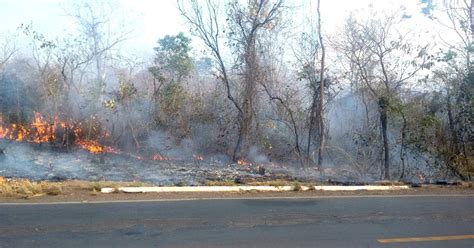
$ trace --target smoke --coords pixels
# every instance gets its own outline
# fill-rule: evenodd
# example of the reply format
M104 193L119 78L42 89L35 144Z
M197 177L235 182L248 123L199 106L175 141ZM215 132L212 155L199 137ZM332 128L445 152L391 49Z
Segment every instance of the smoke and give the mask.
M252 162L257 163L268 163L269 161L269 160L266 156L262 154L258 151L258 147L254 146L251 146L248 153L248 157Z
M29 73L28 60L16 60L8 65L0 77L0 115L5 123L30 125L35 112L42 113L49 122L57 117L81 127L81 138L96 141L102 145L114 148L114 153L91 154L77 146L64 135L57 135L57 140L42 144L30 144L26 141L18 142L1 139L0 175L38 179L65 178L128 180L138 179L160 183L172 182L183 178L193 183L209 176L203 172L204 168L221 169L230 164L238 133L235 110L220 91L213 91L210 86L185 88L177 97L158 92L149 73L143 69L138 73L123 76L123 70L107 69L104 92L94 92L96 83L89 72L77 72L74 83L68 86L57 67L46 68L44 74ZM301 178L366 181L378 180L380 174L381 143L376 102L355 93L338 97L330 104L326 118L328 123L328 137L325 153L324 173L300 170L294 148L294 136L291 124L285 119L286 111L268 104L266 95L258 99L258 134L252 137L255 144L250 146L244 159L256 165L262 164L269 167L270 174L280 172ZM421 176L431 178L446 176L433 169L442 166L437 158L427 153L421 153L407 149L407 180L416 180ZM391 152L392 175L395 179L400 173L399 145L400 125L396 120L390 122L389 133ZM305 112L297 110L295 114L302 147L306 143ZM162 104L169 100L171 105ZM214 79L208 79L212 83L216 83ZM196 88L201 91L192 92Z

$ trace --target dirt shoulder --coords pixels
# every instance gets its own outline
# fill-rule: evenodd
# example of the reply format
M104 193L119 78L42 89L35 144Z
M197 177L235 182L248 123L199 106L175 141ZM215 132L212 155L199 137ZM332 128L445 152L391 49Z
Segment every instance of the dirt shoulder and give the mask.
M51 182L31 182L27 180L22 180L14 182L4 180L0 182L0 203L37 203L60 202L89 202L112 201L155 200L194 199L221 198L249 198L272 197L302 197L335 196L376 196L387 195L391 196L402 195L474 195L474 188L472 183L468 183L460 185L423 185L405 190L375 191L319 191L315 190L305 191L269 192L259 192L255 191L245 192L193 192L171 193L116 193L104 194L99 192L101 187L151 186L146 184L138 182L97 182L77 181Z

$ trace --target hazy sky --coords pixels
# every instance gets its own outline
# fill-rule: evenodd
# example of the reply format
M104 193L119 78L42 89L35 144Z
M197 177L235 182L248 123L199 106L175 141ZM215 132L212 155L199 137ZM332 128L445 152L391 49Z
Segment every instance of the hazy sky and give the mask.
M118 7L117 11L124 15L127 19L127 23L135 30L133 38L129 40L126 46L133 50L140 52L152 51L158 39L167 34L176 34L181 31L187 32L189 28L185 24L176 8L176 0L116 0ZM27 24L32 22L36 30L37 30L52 38L59 36L71 29L73 24L65 14L64 9L70 7L72 3L82 2L79 0L71 0L67 1L55 0L0 0L0 16L2 16L2 21L0 25L0 34L4 34L8 32L14 32L19 25L23 23ZM408 12L411 14L419 13L419 0L322 0L323 23L325 30L329 33L337 29L350 11L353 11L373 5L373 8L389 10L401 5L407 6ZM306 0L287 0L287 4L295 6L302 5L316 4L316 1ZM303 15L295 15L295 18L303 19Z

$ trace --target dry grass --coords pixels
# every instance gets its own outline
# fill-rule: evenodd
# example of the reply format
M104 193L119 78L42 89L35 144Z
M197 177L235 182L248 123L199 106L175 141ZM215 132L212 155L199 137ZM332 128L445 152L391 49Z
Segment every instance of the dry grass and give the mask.
M100 181L93 182L83 181L68 181L68 185L71 186L76 187L80 189L89 191L94 192L100 192L102 188L110 188L129 187L139 187L154 186L151 184L137 181L131 182L122 182Z
M302 187L300 183L297 181L296 180L293 184L293 191L302 191Z
M13 197L20 197L27 198L32 196L49 195L59 195L63 193L61 183L43 181L39 182L32 181L25 179L17 179L7 180L0 176L0 196Z
M374 184L378 185L385 186L401 186L406 185L406 183L401 181L391 180L380 180L382 181L378 181Z
M248 183L248 185L257 186L269 186L278 187L291 185L291 182L284 180L279 179L275 180L259 182L256 182Z
M93 188L91 193L89 194L92 196L97 196L98 195L98 191L94 188Z
M228 180L223 180L221 181L206 181L206 186L233 186L237 185L234 181Z
M47 195L54 196L68 194L68 192L77 190L82 191L88 191L90 195L94 196L99 194L102 188L109 187L116 189L120 187L134 187L151 186L151 184L140 182L118 182L102 181L94 182L71 180L72 181L56 182L42 181L38 182L25 179L16 179L8 180L0 176L0 197L4 197L27 198L36 196Z
M461 187L464 188L472 188L474 187L474 183L472 182L461 182Z

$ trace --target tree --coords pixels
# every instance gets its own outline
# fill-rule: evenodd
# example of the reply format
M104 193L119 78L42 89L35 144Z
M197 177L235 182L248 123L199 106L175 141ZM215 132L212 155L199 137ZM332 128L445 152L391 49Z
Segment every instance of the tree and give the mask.
M474 29L472 1L452 0L444 0L440 6L438 6L442 13L434 12L435 6L429 3L432 1L424 0L428 2L426 8L431 11L422 11L425 15L446 29L446 31L439 35L441 41L442 49L438 56L438 60L443 65L434 72L434 80L440 82L445 92L445 102L447 122L449 133L446 138L448 141L447 155L445 159L447 168L462 178L469 178L469 171L474 172L474 167L472 164L472 159L474 151L468 147L472 147L473 133L472 127L474 122L474 112L473 108L474 104L472 100L474 94L473 87L474 83L473 68L471 54L474 50L473 40L474 38ZM448 31L455 40L446 41L445 36Z
M398 12L378 18L370 18L364 21L356 19L352 17L348 17L343 40L338 46L340 50L344 53L347 59L356 66L357 74L361 83L360 87L366 88L378 105L379 121L383 146L383 161L382 163L383 179L390 179L390 143L388 135L388 113L394 100L398 98L400 92L411 80L415 79L418 74L422 69L428 69L431 65L427 51L427 46L417 46L410 42L406 34L401 34L394 25L402 22L402 15Z
M451 29L456 35L459 41L458 45L450 45L446 44L448 49L444 56L445 60L449 66L455 67L455 72L462 76L448 75L448 80L446 85L447 95L447 99L448 119L452 137L451 141L453 155L449 161L452 167L459 173L462 178L470 178L470 173L474 173L474 167L471 162L474 155L472 143L474 130L472 129L474 121L474 104L472 100L474 93L474 74L471 54L474 50L473 40L474 38L474 26L472 1L448 0L444 1L445 12L449 20L449 24L445 25Z
M259 107L263 112L264 118L269 120L271 124L271 130L280 135L281 142L286 142L285 128L290 132L290 141L293 145L290 152L295 152L298 161L302 169L306 169L303 146L302 148L302 120L305 115L300 113L301 105L300 88L291 71L284 62L288 55L281 51L291 37L289 31L292 27L287 16L282 16L279 21L278 25L274 25L271 32L263 33L259 41L258 45L260 57L259 70L261 79L257 81L269 98L270 105ZM274 146L272 143L277 143L279 139L272 135L272 138L264 137L264 146L268 147L268 151L276 152L283 147ZM277 128L281 125L282 129Z
M153 98L155 103L155 120L160 124L172 125L174 130L178 130L177 126L180 122L182 124L178 126L186 126L184 122L181 114L186 98L186 91L183 84L183 80L190 75L193 69L193 60L190 55L191 48L190 44L191 40L182 33L174 36L167 35L158 40L158 46L154 48L155 54L154 66L150 67L149 70L153 76L154 82L153 86L154 90ZM159 86L155 85L158 80Z
M327 99L329 85L329 81L325 76L326 67L325 62L326 58L326 48L323 40L321 20L320 0L318 0L316 6L317 20L312 17L305 21L308 23L308 30L301 35L299 42L300 50L295 54L299 65L298 78L309 82L311 100L311 104L309 112L308 131L306 146L306 163L308 163L312 153L313 144L317 139L318 143L318 152L317 167L322 169L325 138L326 132L324 116Z
M14 41L15 40L13 40L9 38L5 35L1 44L0 45L0 71L2 70L5 65L12 57L18 50L18 49Z
M68 15L72 17L78 26L80 31L84 37L81 48L86 50L86 59L83 59L80 63L84 61L88 62L93 60L95 64L96 78L96 90L94 93L97 98L104 93L105 87L105 76L104 69L106 60L110 59L109 52L120 43L128 39L131 31L124 27L119 27L119 33L112 33L110 28L112 19L114 16L115 7L112 2L96 1L86 1L81 3L77 3L71 6L70 10L66 10Z
M232 156L234 161L245 157L245 155L251 143L251 134L254 128L255 122L255 108L254 103L256 95L257 84L259 80L259 65L257 48L257 44L260 33L266 30L271 30L283 8L283 1L279 0L274 2L263 0L252 0L245 6L238 1L231 1L227 6L226 10L228 25L228 42L227 44L231 46L233 58L236 63L232 68L238 68L242 77L240 83L240 91L234 93L232 87L233 83L230 77L229 72L223 58L221 47L223 41L221 33L223 28L219 21L219 10L218 5L211 0L206 0L204 7L196 0L190 1L190 6L185 5L183 1L178 0L178 7L181 13L192 27L196 34L204 43L211 52L218 66L219 77L224 84L226 89L227 97L238 111L237 119L238 127L238 136L234 151ZM240 102L236 95L240 96Z
M193 68L193 60L190 56L191 47L190 46L191 40L187 37L181 32L177 35L173 36L167 35L163 38L158 41L158 46L154 48L155 52L155 66L151 69L154 73L158 73L162 75L168 74L169 80L174 81L180 84L182 79L190 74Z
M326 52L324 44L323 39L321 28L321 17L320 4L321 0L318 0L317 6L318 18L318 34L319 42L321 49L321 65L319 78L320 84L319 107L320 105L319 112L319 126L320 124L319 132L320 130L319 136L320 138L318 150L318 167L322 169L323 157L323 153L325 142L325 136L324 113L324 97L325 79L324 75L325 67L325 56Z

